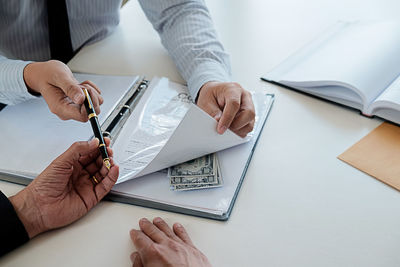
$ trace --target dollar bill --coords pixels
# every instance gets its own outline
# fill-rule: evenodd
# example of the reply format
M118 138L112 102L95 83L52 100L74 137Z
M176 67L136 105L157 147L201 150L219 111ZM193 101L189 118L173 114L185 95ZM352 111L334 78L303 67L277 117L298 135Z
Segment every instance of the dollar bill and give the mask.
M204 184L204 183L208 184L213 183L217 183L217 176L215 175L210 175L208 176L182 176L170 177L170 183L171 185L186 184Z
M190 161L186 162L182 164L169 168L170 185L173 190L181 191L190 190L195 190L209 188L219 187L223 185L222 177L220 172L220 168L217 156L215 153Z
M192 176L206 176L215 175L216 168L215 167L216 162L216 158L215 154L211 154L174 166L169 169L169 176L172 177L177 176L175 177Z
M193 184L182 184L174 185L174 190L179 191L195 190L213 188L220 187L223 185L222 176L219 175L219 171L217 171L217 183L213 183Z

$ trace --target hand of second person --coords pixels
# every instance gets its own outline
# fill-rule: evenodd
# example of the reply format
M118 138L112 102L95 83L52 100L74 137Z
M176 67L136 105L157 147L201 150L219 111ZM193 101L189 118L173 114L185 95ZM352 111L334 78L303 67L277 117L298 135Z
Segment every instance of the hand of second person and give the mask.
M104 197L111 189L117 180L119 171L118 166L111 161L112 165L110 171L104 166L98 147L99 143L98 139L94 139L89 142L79 142L75 143L65 152L56 159L37 177L24 189L10 199L30 238L35 236L42 232L67 225L75 221L84 215ZM109 147L107 148L110 158L113 153ZM104 138L108 147L110 143L109 138Z
M244 137L253 130L255 119L255 110L251 95L251 94L236 83L226 82L207 82L201 88L198 95L197 105L213 117L218 121L217 129L218 133L222 134L229 128L239 136Z
M74 77L68 66L61 62L55 60L51 60L46 62L36 62L28 64L24 70L24 79L27 86L32 94L41 94L47 103L51 112L57 115L60 119L65 120L71 119L84 122L88 120L87 114L83 104L85 97L82 88L85 87L88 91L91 97L97 114L99 114L100 110L99 106L103 103L101 92L97 86L91 81L86 81L80 84Z
M141 230L131 230L130 234L137 251L131 254L131 260L133 264L133 267L139 267L143 266L150 267L162 266L201 267L210 267L211 265L205 255L195 247L186 231L182 225L178 223L174 224L172 230L165 221L158 217L153 220L153 223L144 218L139 221L139 226Z

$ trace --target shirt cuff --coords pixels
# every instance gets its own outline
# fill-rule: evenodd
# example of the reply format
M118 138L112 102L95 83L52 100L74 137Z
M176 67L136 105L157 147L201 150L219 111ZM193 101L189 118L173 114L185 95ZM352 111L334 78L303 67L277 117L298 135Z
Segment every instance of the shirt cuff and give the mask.
M23 75L24 69L28 64L33 62L28 61L14 60L5 59L0 61L0 103L10 105L14 105L31 99L35 99L36 97L28 92L27 86L26 86Z
M202 86L207 82L213 81L220 82L231 82L231 76L227 70L220 64L215 62L205 62L198 65L195 69L188 81L187 80L189 91L193 99L196 99L199 91Z
M22 222L21 222L16 213L13 206L6 196L0 191L0 218L1 216L0 225L0 256L1 256L9 252L23 244L29 241L29 237Z

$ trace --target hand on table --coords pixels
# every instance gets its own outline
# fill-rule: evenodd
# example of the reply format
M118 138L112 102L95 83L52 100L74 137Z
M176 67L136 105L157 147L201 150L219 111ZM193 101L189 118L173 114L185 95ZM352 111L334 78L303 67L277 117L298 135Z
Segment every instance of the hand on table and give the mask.
M171 266L210 267L211 265L205 255L194 246L189 236L183 226L177 223L174 224L172 230L165 221L160 218L155 218L152 223L144 218L139 221L140 230L130 230L131 238L138 251L131 254L131 259L134 267L147 266Z
M198 95L197 105L213 117L218 121L217 132L222 134L229 128L239 136L244 137L253 130L255 119L255 110L251 95L251 94L236 83L224 82L207 82L201 88Z
M10 199L18 216L24 225L30 238L34 237L42 232L67 225L75 221L84 215L104 197L111 189L118 177L119 169L111 160L112 167L109 171L104 165L98 147L99 143L98 139L94 139L89 142L76 142L65 152L56 159L36 178L24 189ZM107 148L110 158L114 152L109 147ZM109 138L104 138L108 147L110 143ZM95 176L98 183L94 182L93 176Z
M51 60L46 62L36 62L28 64L25 68L23 74L25 82L31 93L36 94L41 94L48 105L51 112L57 115L60 119L65 120L71 119L84 122L88 120L87 114L83 104L85 97L82 88L85 87L88 91L91 97L97 114L99 114L100 110L99 106L104 102L99 89L92 81L86 81L80 84L78 82L74 77L68 66L61 62L55 60Z

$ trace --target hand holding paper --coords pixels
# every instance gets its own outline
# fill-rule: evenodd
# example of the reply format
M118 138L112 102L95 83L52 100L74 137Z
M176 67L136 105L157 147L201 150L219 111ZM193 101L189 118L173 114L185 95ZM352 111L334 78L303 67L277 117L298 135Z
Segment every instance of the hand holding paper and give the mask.
M222 134L229 128L239 136L244 137L253 130L255 119L255 109L250 92L249 92L242 88L238 83L208 82L200 89L197 104L201 108L211 116L217 120L218 122L217 130L219 134Z

